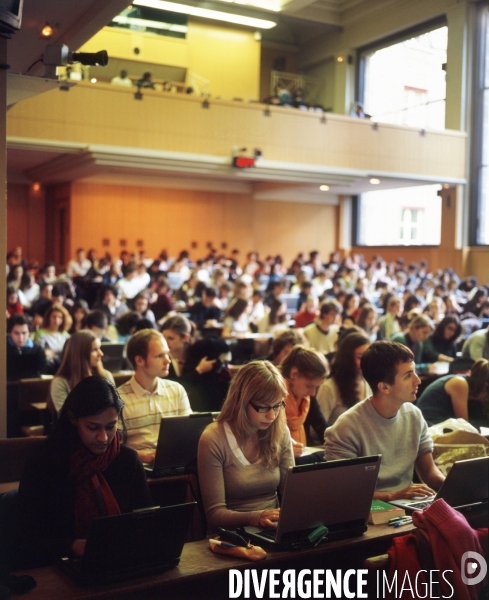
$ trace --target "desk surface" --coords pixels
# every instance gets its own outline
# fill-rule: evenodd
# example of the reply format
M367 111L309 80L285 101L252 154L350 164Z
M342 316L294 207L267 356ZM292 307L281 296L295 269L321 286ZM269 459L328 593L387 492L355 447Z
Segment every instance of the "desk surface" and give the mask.
M366 557L385 552L389 546L393 537L407 533L412 529L412 525L396 529L383 525L369 527L368 531L361 537L324 544L320 547L299 552L269 552L265 560L255 563L232 557L213 554L209 549L207 540L185 544L179 566L163 574L146 577L108 586L85 588L77 586L56 567L49 567L21 572L33 576L38 586L26 595L27 600L64 600L68 599L81 600L89 598L115 598L119 600L160 598L164 596L173 600L180 598L188 600L210 598L217 600L228 599L228 569L295 568L342 568L359 566Z

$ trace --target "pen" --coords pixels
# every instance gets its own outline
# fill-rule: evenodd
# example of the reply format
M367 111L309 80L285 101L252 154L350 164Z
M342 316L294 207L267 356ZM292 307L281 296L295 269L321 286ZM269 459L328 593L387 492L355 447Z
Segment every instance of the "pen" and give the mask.
M406 518L408 519L402 519L392 524L392 526L396 528L404 525L412 523L412 519L410 518Z
M389 525L398 521L404 517L398 516L390 519L389 519L388 523Z
M215 539L209 539L209 543L212 543L220 546L224 548L231 548L236 547L236 545L230 543Z

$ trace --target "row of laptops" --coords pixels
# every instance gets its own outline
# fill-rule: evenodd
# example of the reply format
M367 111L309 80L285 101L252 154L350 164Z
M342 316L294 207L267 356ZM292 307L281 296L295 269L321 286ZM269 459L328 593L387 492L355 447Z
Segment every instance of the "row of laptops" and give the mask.
M366 531L371 503L381 462L381 455L371 456L291 467L287 471L277 527L270 531L254 527L245 527L245 534L255 543L274 549L298 548L314 531L327 528L326 541L360 536ZM63 569L75 579L83 583L107 583L127 578L160 572L178 565L195 502L181 505L143 510L93 520L89 534L83 559L63 561ZM153 474L179 472L196 459L198 442L203 429L212 421L215 415L208 413L162 418ZM487 505L489 484L489 456L455 463L435 498L420 503L412 500L392 502L404 507L408 513L424 508L427 503L441 497L453 507L465 509L475 506Z

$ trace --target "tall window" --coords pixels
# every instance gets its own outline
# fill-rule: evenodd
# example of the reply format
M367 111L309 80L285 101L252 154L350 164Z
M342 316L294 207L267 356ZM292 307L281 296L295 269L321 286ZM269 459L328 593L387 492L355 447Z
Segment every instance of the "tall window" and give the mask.
M364 111L373 121L429 129L445 129L445 117L447 41L448 30L443 21L437 21L404 33L359 51L358 99L363 105ZM386 245L439 245L441 238L441 201L437 194L440 185L428 185L389 190L372 191L361 195L357 205L357 222L356 242L361 245L381 246Z
M363 71L361 78L364 90L360 90L365 111L374 121L425 128L444 129L446 85L444 68L447 58L447 27L443 26L374 50L362 50L360 64Z
M484 5L479 8L479 35L480 39L476 85L476 97L475 118L473 124L473 130L474 148L472 165L475 183L471 189L472 216L471 221L471 243L483 245L489 245L489 25L488 6Z
M368 192L361 195L359 203L358 215L359 229L357 233L357 241L358 245L375 246L404 245L439 245L441 238L441 199L438 195L439 185L430 185Z

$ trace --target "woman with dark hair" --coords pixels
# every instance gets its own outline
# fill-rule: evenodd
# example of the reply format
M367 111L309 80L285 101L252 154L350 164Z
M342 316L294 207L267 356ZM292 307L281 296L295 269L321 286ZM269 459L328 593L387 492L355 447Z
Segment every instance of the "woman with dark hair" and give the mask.
M72 334L83 329L85 324L85 320L87 316L90 311L88 304L84 299L80 299L75 301L71 310L71 316L73 321L69 333Z
M488 418L483 413L483 405L487 406L489 399L489 362L482 358L475 362L471 369L470 375L449 375L439 378L428 386L421 395L417 402L417 406L422 412L425 419L430 426L444 421L450 418L461 418L477 426L488 426Z
M460 319L455 315L448 315L442 319L435 329L432 335L426 339L423 345L423 357L422 361L425 363L431 363L441 361L452 362L456 357L457 350L456 341L461 334L462 330Z
M283 490L286 472L294 464L291 449L290 434L286 425L284 400L287 394L286 383L277 368L267 361L254 361L243 367L234 377L225 402L216 422L208 426L200 439L198 453L199 478L203 502L208 524L214 530L219 527L232 528L249 525L272 527L276 525L280 512L278 493Z
M319 389L317 396L317 400L324 416L330 426L334 424L339 415L358 402L368 397L372 392L363 377L360 366L361 357L370 344L370 340L363 332L352 332L344 336L338 345L338 349L331 364L331 369L328 378Z
M270 309L260 321L258 324L258 333L265 333L272 332L277 329L277 326L285 323L287 318L287 307L286 303L277 298L273 298L270 304Z
M124 434L123 403L114 385L102 377L94 376L83 379L69 394L63 406L57 423L51 435L28 461L21 479L18 496L22 530L23 562L33 567L56 563L63 556L83 556L91 519L132 511L152 505L144 471L136 452L120 443Z
M249 323L248 318L249 314L250 304L245 298L235 298L231 304L229 305L224 314L224 326L222 334L224 338L230 337L234 334L239 333L245 333L249 332Z
M364 303L361 307L358 312L356 320L356 325L363 330L365 334L371 342L375 341L377 337L377 332L378 328L376 324L377 322L377 312L374 307L374 306L368 303Z

